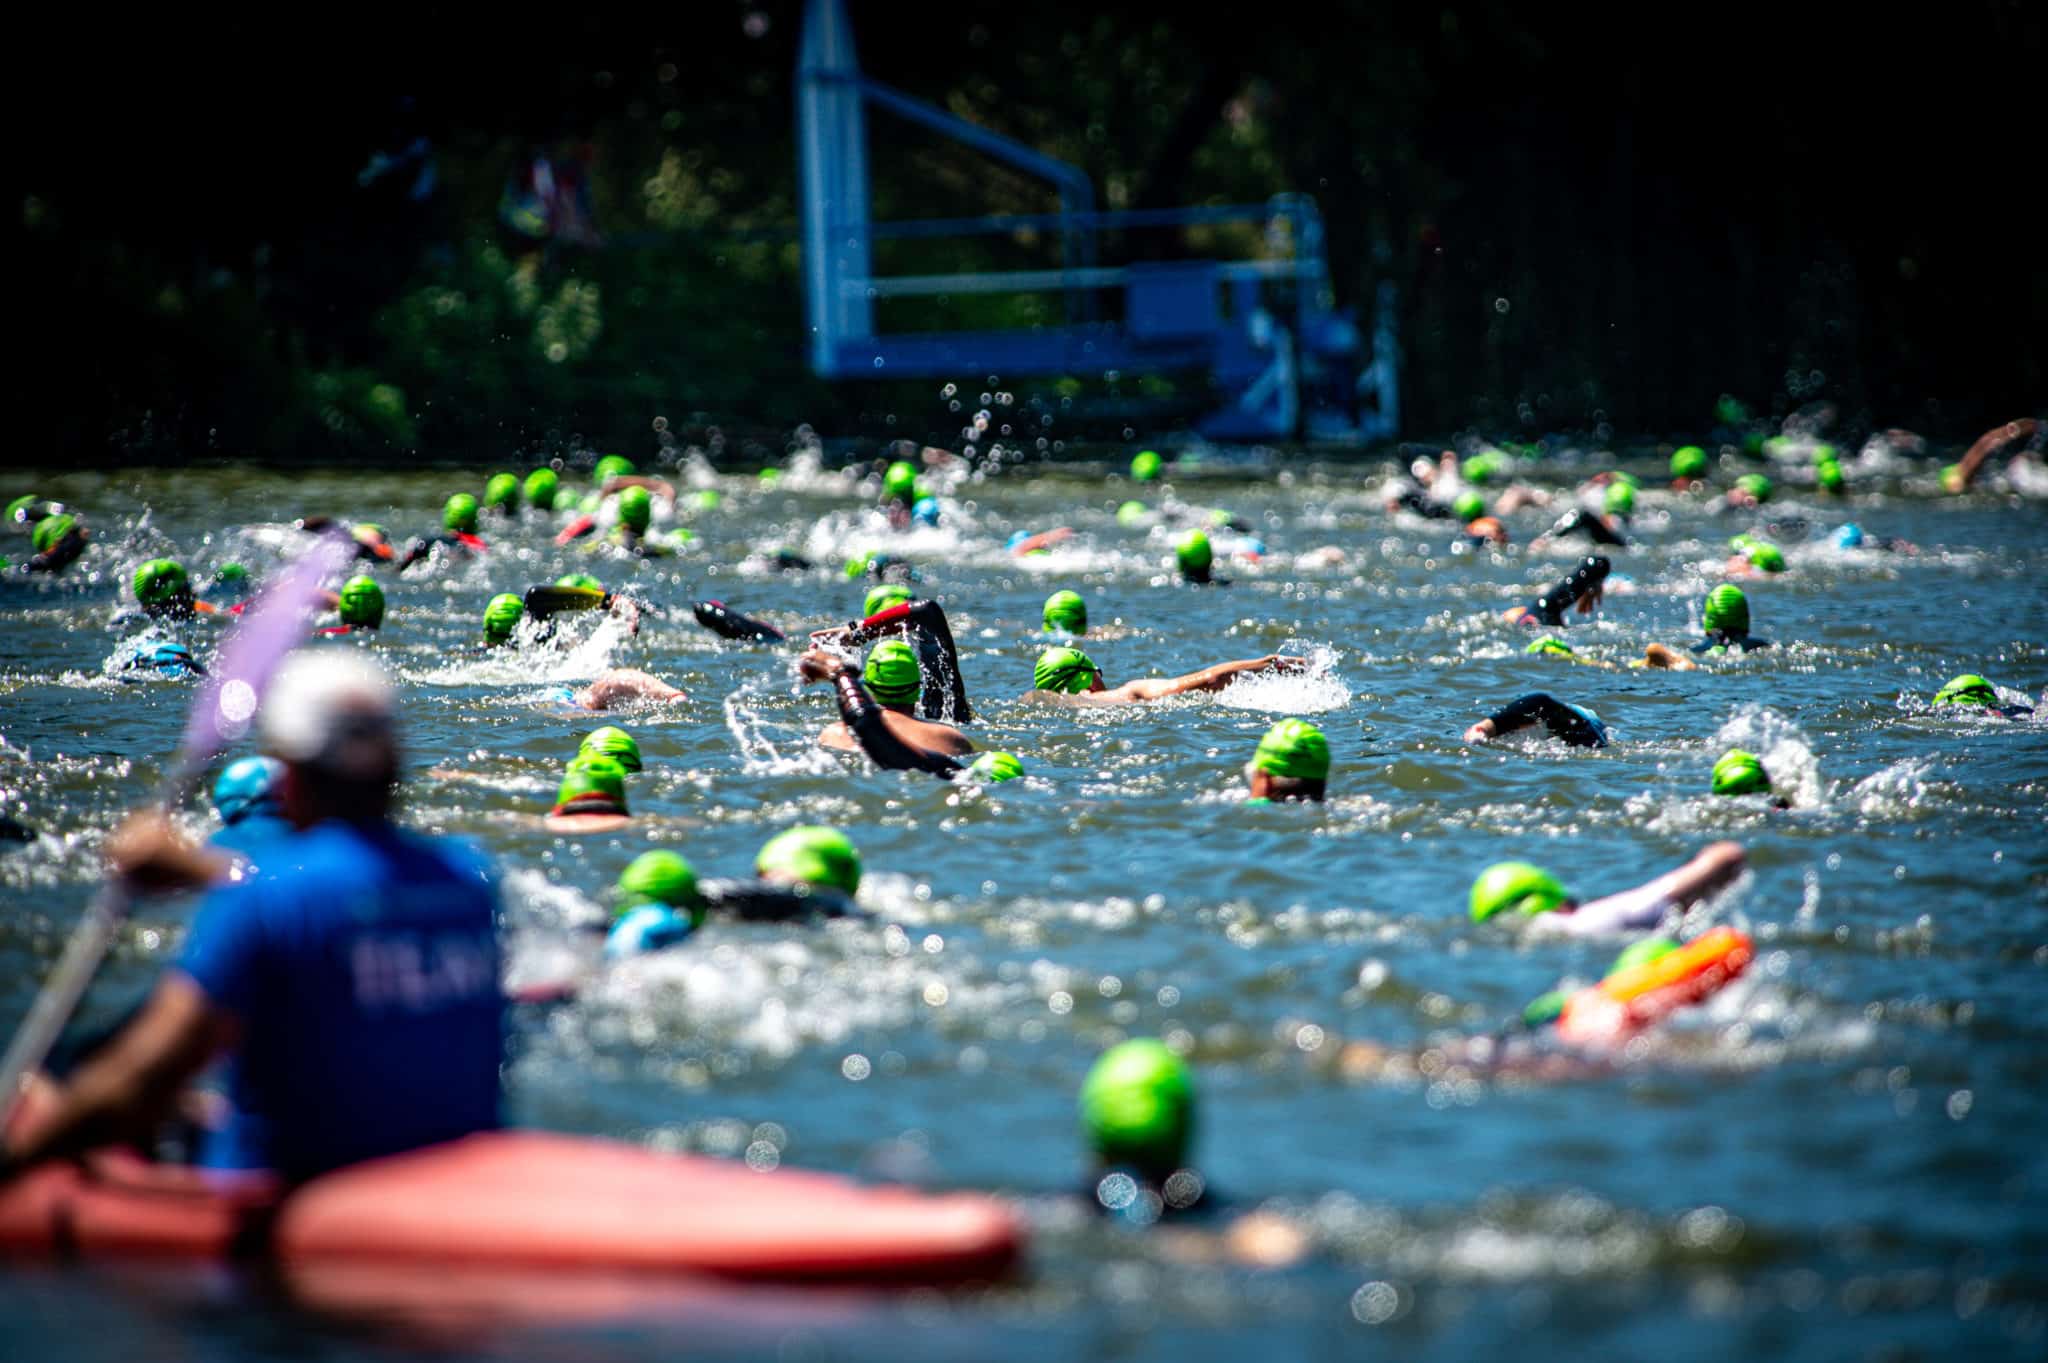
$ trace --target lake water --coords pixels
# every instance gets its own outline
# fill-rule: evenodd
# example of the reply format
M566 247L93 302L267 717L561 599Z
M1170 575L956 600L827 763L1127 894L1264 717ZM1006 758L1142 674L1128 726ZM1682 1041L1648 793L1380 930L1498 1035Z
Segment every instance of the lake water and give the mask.
M697 539L674 560L622 561L550 544L558 519L487 528L488 555L384 576L391 614L371 647L403 677L408 821L482 843L501 873L518 980L593 969L608 885L649 845L681 850L704 876L746 875L763 840L795 822L836 823L860 846L868 920L805 928L715 923L678 949L594 974L573 1006L521 1010L509 1105L520 1123L1016 1197L1036 1226L1027 1266L1013 1284L952 1294L679 1293L673 1309L589 1328L472 1322L455 1334L312 1315L229 1273L117 1266L0 1268L0 1332L8 1358L730 1357L1232 1359L1278 1357L2040 1358L2048 1314L2048 723L1934 710L1928 698L1950 675L1973 670L2037 705L2048 676L2048 521L2040 504L1992 491L1941 499L1917 465L1876 473L1827 505L1790 483L1763 513L1716 514L1651 479L1601 611L1567 632L1583 656L1615 664L1693 637L1728 536L1775 519L1791 571L1745 584L1766 650L1681 674L1531 657L1499 611L1558 579L1584 547L1526 548L1562 507L1511 515L1512 549L1455 549L1448 525L1388 516L1376 493L1390 467L1301 457L1173 474L1176 497L1243 517L1267 553L1218 563L1230 586L1193 590L1171 580L1169 527L1115 519L1133 486L1086 463L951 486L943 526L894 535L853 485L808 463L776 484L694 470L724 503L681 515ZM189 685L108 676L130 635L125 578L148 555L272 569L299 513L382 521L398 542L436 527L446 494L482 490L477 472L43 471L11 481L84 510L99 539L61 581L0 585L0 789L41 838L0 854L0 1021L11 1028L96 882L100 837L154 787L180 732ZM1751 874L1686 925L1736 924L1758 939L1749 975L1618 1062L1555 1081L1340 1063L1350 1041L1424 1052L1433 1038L1490 1030L1562 979L1596 979L1620 944L1534 940L1465 914L1469 882L1494 859L1541 861L1587 897L1634 885L1719 837L1746 845ZM725 643L691 620L689 602L711 596L800 633L857 616L865 589L838 569L859 549L904 556L948 610L976 707L975 742L1017 752L1029 778L982 790L874 770L812 746L829 699L792 683L792 648ZM1163 1035L1194 1063L1202 1100L1198 1165L1233 1206L1282 1214L1309 1245L1295 1265L1268 1269L1088 1215L1074 1095L1094 1055L1126 1035ZM624 715L646 753L628 834L558 839L536 821L589 720L552 697L607 664L644 667L688 691L687 702ZM1043 597L1062 586L1083 592L1098 630L1085 644L1112 682L1282 651L1309 656L1313 671L1148 707L1080 710L1025 704ZM570 650L474 651L484 602L578 568L667 609L633 637L572 619ZM1336 755L1326 806L1244 807L1241 765L1280 714L1314 716ZM1616 741L1592 754L1525 737L1471 751L1459 735L1486 711L1535 688L1598 709ZM147 903L99 979L90 1012L122 1008L177 951L190 901ZM1727 746L1760 752L1793 807L1710 797L1707 770ZM748 573L746 552L782 544L820 562L810 573ZM1831 530L1848 518L1919 553L1834 549ZM1065 524L1079 533L1047 555L1013 558L1007 538ZM1568 501L1571 471L1539 469L1534 481Z

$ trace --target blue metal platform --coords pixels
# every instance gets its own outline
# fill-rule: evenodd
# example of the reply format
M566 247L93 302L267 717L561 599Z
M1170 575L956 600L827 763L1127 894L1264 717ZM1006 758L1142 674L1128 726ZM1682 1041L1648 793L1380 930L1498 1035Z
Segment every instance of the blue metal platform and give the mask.
M988 377L1206 372L1226 401L1198 424L1202 436L1219 440L1309 439L1368 443L1393 438L1399 417L1392 285L1379 285L1369 362L1362 333L1350 313L1333 307L1320 214L1308 195L1282 194L1263 205L1124 212L1097 211L1092 184L1082 171L862 75L843 0L809 0L799 54L798 103L805 292L812 368L826 378L954 378L978 385ZM876 222L869 212L866 112L872 106L1051 184L1060 202L1056 213ZM979 237L1056 237L1060 263L1045 269L936 274L875 274L874 243L886 239ZM992 294L1058 295L1061 323L1005 330L883 333L876 328L876 302L904 298L951 299ZM1143 229L1181 229L1221 224L1255 225L1266 250L1259 258L1101 264L1104 235Z

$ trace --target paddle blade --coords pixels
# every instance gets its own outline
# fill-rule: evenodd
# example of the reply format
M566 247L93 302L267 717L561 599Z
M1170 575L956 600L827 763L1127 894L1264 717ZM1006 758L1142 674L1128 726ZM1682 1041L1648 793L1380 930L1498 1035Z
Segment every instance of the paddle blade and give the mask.
M184 734L179 765L194 773L247 732L255 714L259 698L286 655L306 637L306 625L321 604L323 589L342 575L355 553L355 543L344 534L323 535L259 594L235 620L216 655L211 674L195 702Z
M551 585L540 585L528 589L523 598L526 611L537 619L545 619L554 613L603 609L610 600L609 594L601 590L586 587Z

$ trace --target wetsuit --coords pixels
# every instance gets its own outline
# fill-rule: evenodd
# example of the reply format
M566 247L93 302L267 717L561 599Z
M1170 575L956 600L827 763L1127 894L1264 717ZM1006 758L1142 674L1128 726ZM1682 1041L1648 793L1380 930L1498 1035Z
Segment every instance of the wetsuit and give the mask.
M1570 746L1593 748L1605 746L1608 740L1604 724L1590 711L1558 701L1546 693L1537 692L1524 695L1488 717L1498 736L1541 722L1552 736Z
M701 625L724 638L743 641L783 641L787 636L774 626L752 619L732 610L721 601L711 600L693 604L693 614Z
M1608 546L1625 547L1630 543L1625 537L1608 526L1601 517L1578 507L1568 512L1544 535L1548 538L1556 539L1575 534L1581 534L1595 543Z
M414 542L397 564L397 571L404 572L415 563L429 556L436 546L446 546L470 552L482 552L488 549L486 542L476 535L458 532L444 534L423 538Z
M1604 583L1611 570L1610 560L1603 556L1588 555L1569 574L1526 607L1516 623L1539 624L1551 627L1566 627L1566 613L1580 597Z
M913 747L898 737L887 724L884 710L866 691L857 672L847 665L835 673L832 680L842 721L867 756L879 766L888 770L920 770L950 781L967 769L967 765L949 755Z
M1690 646L1689 652L1699 654L1736 649L1746 652L1753 649L1773 647L1772 641L1755 637L1745 633L1739 634L1718 630L1708 632L1701 640Z
M965 690L957 650L943 608L935 601L921 599L896 604L848 626L844 638L849 645L858 647L886 634L910 632L919 649L921 668L936 671L945 685L944 699L938 697L937 688L924 687L917 706L919 718L965 723L974 717Z
M1456 513L1451 506L1429 500L1420 489L1411 485L1403 489L1395 498L1396 505L1417 515L1431 519L1456 519Z

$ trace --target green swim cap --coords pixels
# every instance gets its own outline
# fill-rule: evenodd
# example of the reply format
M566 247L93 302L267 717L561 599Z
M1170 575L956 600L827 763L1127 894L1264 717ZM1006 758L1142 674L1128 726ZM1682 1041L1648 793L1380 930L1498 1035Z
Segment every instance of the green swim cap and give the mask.
M875 560L873 553L864 551L851 556L846 561L844 567L844 576L850 580L866 575L873 567Z
M783 472L780 468L773 466L764 466L757 475L759 485L763 488L769 488L779 483L783 476Z
M1660 936L1654 936L1632 943L1619 954L1609 969L1608 974L1614 975L1658 959L1678 949L1678 944L1673 940Z
M1960 493L1964 488L1960 463L1953 463L1943 466L1940 472L1940 483L1943 490L1952 493Z
M131 585L137 601L146 608L167 605L190 593L188 577L183 567L175 561L167 558L157 558L144 563L134 573Z
M251 578L247 568L239 563L229 562L217 566L211 579L214 584L226 587L236 587L245 586Z
M1708 469L1708 458L1702 447L1687 445L1674 451L1670 459L1670 474L1675 479L1681 478L1694 479L1704 477Z
M21 514L39 499L36 494L31 493L14 498L5 508L5 519L11 523L19 523L26 518Z
M1716 418L1723 424L1732 426L1741 424L1748 419L1748 409L1741 400L1730 394L1722 394L1717 401L1715 409Z
M1746 634L1750 627L1750 615L1746 597L1739 587L1725 583L1717 586L1708 593L1703 605L1703 628L1709 632L1720 631L1736 634Z
M1521 1021L1528 1027L1539 1027L1551 1024L1558 1020L1570 995L1567 991L1553 990L1539 996L1526 1005L1521 1014Z
M1717 795L1740 795L1770 791L1770 779L1761 762L1753 753L1739 749L1730 749L1712 767L1712 792Z
M1091 681L1099 678L1099 669L1085 653L1077 649L1062 646L1045 649L1034 666L1034 685L1036 689L1067 694L1077 694L1089 690Z
M1460 494L1453 503L1453 513L1460 522L1467 523L1485 514L1486 508L1484 498L1477 492L1469 490Z
M601 797L615 806L618 813L628 813L625 793L626 769L616 761L600 756L577 757L568 765L562 782L558 789L556 804L558 808L580 800L599 803L594 797Z
M577 757L599 756L618 762L626 771L636 773L644 770L641 751L636 739L625 729L614 726L604 726L590 732L580 742Z
M722 497L718 490L711 488L702 488L692 493L691 503L694 508L701 511L715 510L721 505Z
M863 680L876 701L886 706L909 706L916 702L921 692L921 676L915 651L903 640L890 639L874 644L861 671Z
M1079 1113L1085 1137L1102 1164L1130 1166L1155 1177L1168 1174L1182 1166L1193 1137L1195 1102L1193 1083L1185 1062L1162 1042L1150 1038L1130 1040L1116 1045L1099 1057L1084 1080L1079 1099Z
M1604 491L1603 508L1607 514L1626 517L1632 514L1635 504L1635 488L1626 482L1618 480L1609 483Z
M694 919L701 924L702 904L696 873L686 859L672 851L656 850L641 854L624 869L615 885L618 902L615 917L638 905L652 903L690 910Z
M1737 486L1747 493L1759 503L1770 501L1773 490L1773 485L1767 476L1757 473L1748 473L1737 478Z
M1182 573L1191 575L1206 572L1213 562L1213 551L1208 537L1202 530L1192 530L1179 541L1175 549L1177 563Z
M518 479L510 473L497 473L488 478L482 505L487 508L503 507L508 510L516 510L519 505L520 485Z
M1767 573L1778 573L1786 571L1787 565L1782 552L1777 546L1764 542L1756 542L1748 547L1747 552L1748 561L1753 566Z
M1976 674L1963 674L1952 679L1938 691L1934 698L1935 704L1957 704L1975 706L1995 706L1999 701L1994 687L1986 678Z
M443 517L444 527L458 533L475 533L478 523L478 502L474 496L463 492L450 496L444 505Z
M1817 483L1821 490L1831 493L1839 493L1844 489L1846 480L1839 463L1832 459L1819 462L1816 468Z
M1134 481L1147 482L1156 479L1160 474L1163 460L1155 451L1143 450L1133 457L1130 466L1130 475Z
M602 582L590 574L579 572L573 572L559 576L554 585L564 587L573 587L600 591L604 590Z
M883 476L882 495L884 499L912 501L916 490L917 471L914 465L907 461L898 460L889 465Z
M1463 476L1470 482L1481 485L1489 483L1504 470L1504 461L1499 454L1491 450L1484 450L1463 463L1461 470Z
M618 515L620 523L637 533L645 533L651 521L651 496L645 488L634 486L621 491L618 500Z
M506 593L494 597L487 605L483 618L483 633L488 642L500 645L510 640L523 614L523 602L519 596Z
M537 509L547 510L552 509L559 486L558 474L551 468L545 467L531 471L522 484L522 493L526 501Z
M1149 513L1145 503L1138 500L1126 500L1119 505L1115 514L1119 525L1129 527Z
M1073 590L1060 590L1049 596L1043 606L1043 625L1048 630L1061 630L1073 635L1084 635L1087 630L1087 613L1085 600Z
M1570 901L1569 891L1553 874L1529 863L1516 861L1497 863L1487 868L1472 884L1469 899L1470 915L1474 921L1483 921L1503 911L1530 916L1559 909Z
M1013 754L1002 751L982 752L969 766L968 771L971 776L985 782L1000 782L1021 777L1024 773L1024 768L1020 760Z
M906 602L912 599L909 589L901 584L883 584L875 587L867 593L862 610L863 617L871 616L892 606Z
M837 889L849 896L856 894L861 877L861 862L856 849L841 831L823 826L797 826L775 836L761 848L756 861L757 874L763 878Z
M596 461L592 473L592 480L600 489L611 477L632 475L636 470L632 461L621 455L611 454L602 457Z
M1575 656L1575 651L1569 644L1553 635L1544 635L1533 641L1525 648L1525 653L1566 656Z
M377 628L381 626L386 607L385 597L380 585L368 575L359 575L347 581L340 590L338 608L341 621L345 625Z
M32 546L38 554L47 552L69 534L76 524L75 517L69 514L61 514L46 517L37 522L32 533Z
M1288 718L1275 723L1260 740L1252 760L1255 769L1277 777L1320 782L1327 778L1332 763L1325 735L1314 725L1298 718Z

